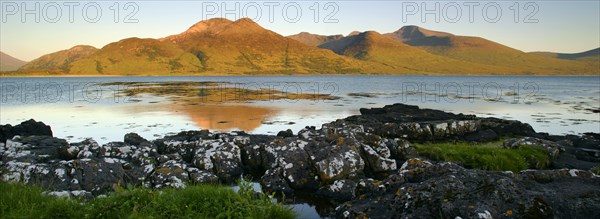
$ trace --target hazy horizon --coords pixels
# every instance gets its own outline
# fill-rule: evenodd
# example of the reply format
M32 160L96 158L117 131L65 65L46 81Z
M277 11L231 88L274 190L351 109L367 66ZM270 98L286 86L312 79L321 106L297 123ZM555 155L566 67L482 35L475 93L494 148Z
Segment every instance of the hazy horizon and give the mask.
M415 25L432 30L448 32L456 35L479 36L526 52L543 51L566 53L577 53L600 47L600 1L502 1L458 2L454 3L442 1L377 1L373 2L359 1L303 1L292 2L257 2L243 1L211 2L179 1L174 4L161 1L139 1L129 5L124 1L99 1L101 16L93 22L95 7L88 7L87 17L83 17L82 8L93 2L81 2L77 5L73 4L73 24L69 20L69 2L38 2L39 22L36 23L34 14L23 14L23 6L35 11L37 1L2 1L2 31L0 39L0 51L22 60L29 61L42 55L70 48L76 45L89 45L100 48L109 43L130 37L149 38L159 38L182 32L197 22L207 18L222 17L233 20L243 17L250 17L263 27L285 36L306 32L323 35L347 34L353 31L366 31L371 30L383 33L389 33L407 25ZM499 6L502 15L497 17L494 11ZM516 2L518 2L519 13L518 17L514 12ZM426 9L431 10L437 8L435 13L422 13ZM302 15L298 17L293 11L300 8ZM488 14L483 14L482 9L488 5ZM221 14L225 6L230 13ZM469 14L469 7L473 7L473 15ZM123 23L127 18L135 23ZM317 4L319 9L318 17L315 13ZM332 15L328 21L333 23L325 22L328 15ZM287 6L287 14L282 11ZM60 16L56 16L56 11L60 11ZM114 9L118 5L119 13Z

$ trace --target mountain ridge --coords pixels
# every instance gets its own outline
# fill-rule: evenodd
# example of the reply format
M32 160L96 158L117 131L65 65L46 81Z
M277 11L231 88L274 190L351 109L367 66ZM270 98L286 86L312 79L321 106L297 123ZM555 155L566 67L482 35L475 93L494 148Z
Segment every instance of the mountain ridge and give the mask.
M5 53L1 51L0 52L0 72L14 71L19 69L19 68L24 65L28 63L27 62L16 58Z
M85 52L78 53L76 47L45 55L20 68L19 73L79 74L156 75L183 74L187 75L252 74L461 74L564 74L596 74L600 71L595 63L586 61L561 59L537 54L530 54L480 37L460 36L449 33L431 30L412 25L403 27L391 33L381 34L375 31L353 32L346 36L340 35L327 36L304 32L286 37L262 27L250 19L244 18L233 21L222 18L214 18L195 23L182 32L157 39L128 38L108 44L100 49L78 49Z

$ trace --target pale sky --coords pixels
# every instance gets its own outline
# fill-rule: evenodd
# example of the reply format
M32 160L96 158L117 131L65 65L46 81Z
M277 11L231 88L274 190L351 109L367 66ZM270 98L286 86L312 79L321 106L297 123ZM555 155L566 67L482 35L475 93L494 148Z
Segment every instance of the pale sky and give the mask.
M417 25L428 29L448 32L458 35L479 36L524 51L548 51L568 53L580 52L600 47L600 0L576 1L440 1L312 1L308 0L294 1L271 1L267 2L253 1L113 1L109 0L95 1L13 1L1 0L0 50L19 59L29 61L45 54L69 48L76 45L90 45L100 48L107 44L127 37L158 38L182 32L195 23L205 18L224 17L232 20L242 17L251 17L262 26L285 36L304 31L324 35L347 34L353 31L373 30L382 33L392 32L405 25ZM40 21L34 20L37 12ZM100 11L102 16L97 16L96 11ZM131 23L125 23L126 17Z

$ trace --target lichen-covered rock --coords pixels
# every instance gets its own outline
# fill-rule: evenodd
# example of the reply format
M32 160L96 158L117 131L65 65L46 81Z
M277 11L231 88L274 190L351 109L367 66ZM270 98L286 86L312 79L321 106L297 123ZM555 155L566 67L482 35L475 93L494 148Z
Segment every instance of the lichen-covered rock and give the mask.
M210 172L205 170L201 170L197 168L189 167L188 166L187 171L188 172L190 177L190 181L194 183L217 183L219 182L219 178L217 176Z
M81 142L77 143L70 144L78 147L79 151L76 158L81 159L98 157L101 149L97 142L91 139L87 139Z
M548 155L553 158L557 158L559 155L561 147L560 145L552 141L541 139L530 137L523 137L525 138L508 139L504 141L503 146L505 148L518 148L522 146L530 146L543 148L544 150L548 151Z
M276 192L277 193L281 192L286 193L291 193L294 191L289 185L287 181L283 176L283 168L279 167L276 168L267 170L263 176L261 178L261 185L264 190L268 193Z
M335 180L332 184L323 186L317 190L317 195L333 199L340 201L347 201L356 198L356 189L358 184L356 180L346 179L341 180Z
M239 179L243 171L241 164L241 152L239 147L231 142L224 142L220 140L213 140L211 141L204 141L195 149L193 161L194 165L199 169L208 171L215 174L224 182L233 182L238 179Z
M305 149L308 146L309 142L295 138L287 138L283 139L276 139L274 140L264 147L263 162L267 168L276 168L280 167L282 170L282 175L287 181L289 186L294 189L316 189L319 184L318 177L314 167L313 163Z
M114 191L114 186L127 187L127 184L125 180L127 176L122 166L125 161L113 158L104 158L100 159L82 159L74 160L70 163L68 165L71 169L64 170L73 178L78 180L82 190L85 190L91 192L96 195L105 193L109 191Z
M395 159L400 161L404 161L408 159L417 157L418 155L416 149L412 146L408 140L400 138L390 139L384 138L384 142L389 149L390 151L390 158Z
M163 188L167 187L178 188L184 188L189 180L190 179L189 174L186 170L187 166L186 164L171 160L166 162L162 164L153 171L149 178L149 182L148 186L155 188Z
M339 218L354 218L358 217L379 218L430 218L434 217L455 218L493 218L514 217L519 218L578 217L597 217L600 206L599 178L584 176L578 176L585 173L574 173L577 177L553 175L551 181L540 182L511 173L475 170L470 170L451 163L433 163L417 159L412 159L405 162L398 172L385 179L382 184L386 189L379 189L358 193L366 197L346 202L338 206L335 211L335 216ZM561 190L566 186L573 186L578 187L568 191L569 195L565 195L566 191Z
M325 182L330 182L338 179L342 179L355 176L362 174L365 164L363 160L357 152L346 147L339 148L334 148L334 152L325 158L315 162L315 166L318 172L320 179Z
M396 162L396 160L387 158L378 153L370 146L362 144L364 145L361 145L362 152L365 158L367 165L372 171L377 172L383 172L395 170L397 169ZM389 158L389 150L387 154ZM388 147L382 146L386 149Z

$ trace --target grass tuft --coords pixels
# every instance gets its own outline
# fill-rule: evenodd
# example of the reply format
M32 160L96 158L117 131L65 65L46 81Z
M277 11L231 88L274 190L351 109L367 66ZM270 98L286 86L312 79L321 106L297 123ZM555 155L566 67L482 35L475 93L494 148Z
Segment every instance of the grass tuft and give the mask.
M165 189L160 191L141 188L136 188L119 191L104 198L96 198L90 201L74 199L53 197L41 194L44 190L39 187L34 186L1 182L0 187L0 214L4 218L295 218L294 214L288 207L275 203L267 195L254 193L249 186L244 186L242 181L238 193L228 188L214 185L195 185L182 189Z
M595 174L598 175L600 175L600 165L598 166L597 166L591 169L590 171Z
M502 148L502 141L498 141L489 143L471 144L462 142L458 143L439 143L417 144L415 146L420 155L433 160L442 161L449 161L457 163L467 168L487 170L504 171L510 171L517 172L526 169L542 169L547 168L550 164L551 160L547 152L541 148L529 146L524 146L514 149L508 149Z

